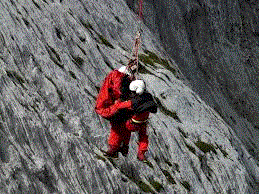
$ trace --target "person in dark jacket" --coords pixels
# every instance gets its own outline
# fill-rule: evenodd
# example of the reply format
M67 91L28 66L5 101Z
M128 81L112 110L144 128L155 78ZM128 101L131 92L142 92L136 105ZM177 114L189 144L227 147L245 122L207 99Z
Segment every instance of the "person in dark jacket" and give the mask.
M148 142L147 128L148 120L150 113L156 113L157 111L157 106L153 99L152 95L148 92L145 89L145 85L143 81L141 80L136 80L131 82L130 86L130 90L132 91L134 95L131 99L132 103L132 108L134 113L132 117L130 119L126 121L126 129L129 131L133 132L137 131L139 135L139 140L137 157L140 161L144 161L146 160L145 153L147 152L148 148L149 140ZM130 137L131 136L127 137L129 142Z
M123 66L119 69L114 70L108 74L104 81L97 97L95 111L104 118L109 120L111 125L110 136L109 134L108 143L109 147L106 153L107 156L114 157L118 157L118 152L121 152L125 156L127 156L129 147L130 136L132 131L138 131L139 135L139 144L138 159L142 161L145 160L145 153L148 149L147 120L150 112L156 112L157 108L152 97L148 92L144 91L145 83L141 80L135 80L134 73L137 67L136 60L131 60L127 66Z

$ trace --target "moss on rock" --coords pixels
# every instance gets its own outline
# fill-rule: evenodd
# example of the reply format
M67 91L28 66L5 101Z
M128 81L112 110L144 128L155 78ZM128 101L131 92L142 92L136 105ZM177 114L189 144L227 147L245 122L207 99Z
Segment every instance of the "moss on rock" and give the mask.
M174 179L171 175L167 170L162 170L162 171L166 178L168 182L172 184L176 184L175 180Z
M170 71L174 74L175 74L176 70L171 66L167 59L163 59L163 58L157 56L155 53L148 50L144 50L144 53L146 54L140 54L139 57L142 62L146 64L154 65L154 63L157 63L161 65L165 68Z
M211 144L206 143L200 140L195 143L195 144L199 149L205 153L212 151L213 152L216 154L217 154L215 147Z
M164 190L164 188L162 184L157 181L153 180L155 179L150 179L152 180L149 180L149 183L154 187L157 192L161 192L159 191Z
M171 111L167 109L157 97L154 97L161 112L162 112L166 115L178 121L178 122L182 123L176 112Z
M114 49L114 46L106 39L101 35L97 33L98 36L102 44L103 44L113 49Z

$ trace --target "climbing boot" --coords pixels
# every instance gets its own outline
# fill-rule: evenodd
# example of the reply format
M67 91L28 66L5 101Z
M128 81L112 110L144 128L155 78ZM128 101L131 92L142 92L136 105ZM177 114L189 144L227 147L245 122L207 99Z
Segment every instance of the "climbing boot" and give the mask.
M122 145L124 146L120 147L118 151L122 153L121 154L125 157L127 157L129 150L129 145Z
M114 158L118 158L118 149L116 147L112 146L111 145L107 151L102 151L104 156Z

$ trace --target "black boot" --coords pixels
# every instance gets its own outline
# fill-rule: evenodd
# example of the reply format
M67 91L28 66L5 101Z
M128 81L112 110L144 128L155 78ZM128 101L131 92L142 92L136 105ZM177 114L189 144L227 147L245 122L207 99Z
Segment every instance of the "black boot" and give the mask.
M129 150L129 145L122 145L124 146L120 147L118 151L122 153L121 154L125 157L127 157Z
M110 146L108 150L109 151L104 151L102 150L104 156L114 158L118 158L118 153L119 149L113 146Z

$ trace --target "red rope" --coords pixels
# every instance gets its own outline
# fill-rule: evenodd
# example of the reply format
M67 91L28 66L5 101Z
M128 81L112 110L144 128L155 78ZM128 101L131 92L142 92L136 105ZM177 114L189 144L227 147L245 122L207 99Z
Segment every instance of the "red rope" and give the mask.
M139 19L143 20L143 0L139 0Z
M132 54L133 56L131 57L135 57L137 65L137 68L136 75L133 75L133 78L134 76L136 80L138 77L138 66L139 66L138 62L139 64L138 53L140 46L141 41L140 36L141 36L140 31L138 31L136 36L135 38L135 42L133 46ZM143 0L139 0L139 16L138 14L139 20L143 20ZM141 21L139 21L139 29L141 25ZM126 67L129 68L129 66ZM131 60L130 58L129 61Z

